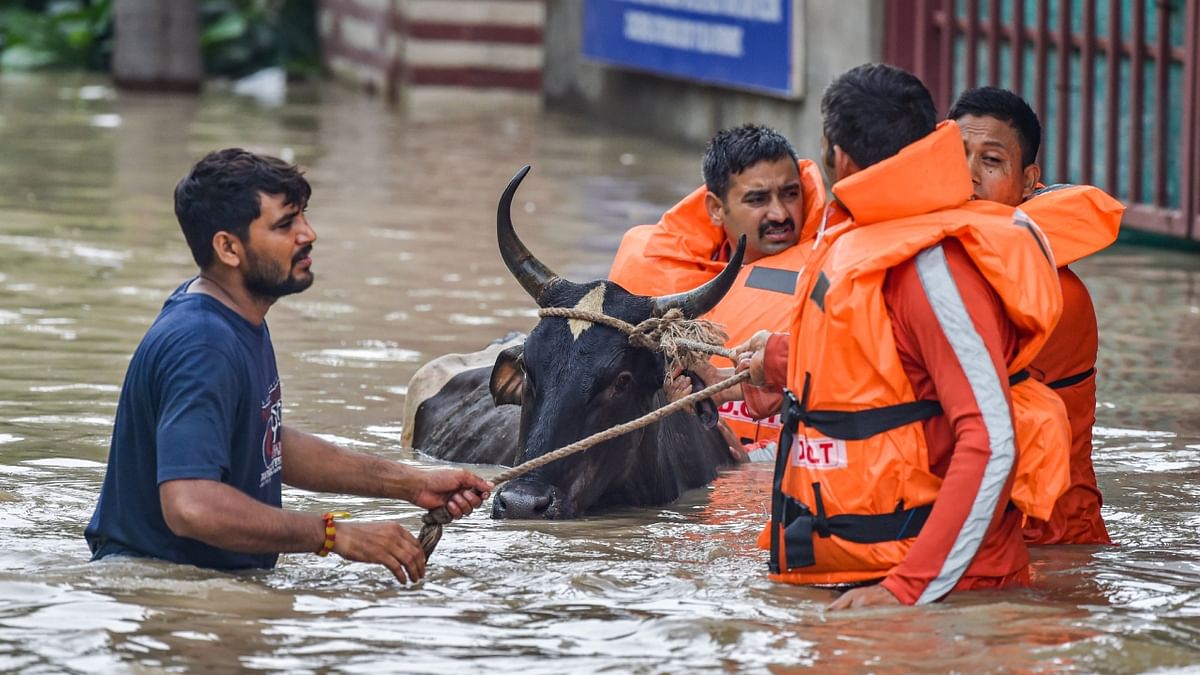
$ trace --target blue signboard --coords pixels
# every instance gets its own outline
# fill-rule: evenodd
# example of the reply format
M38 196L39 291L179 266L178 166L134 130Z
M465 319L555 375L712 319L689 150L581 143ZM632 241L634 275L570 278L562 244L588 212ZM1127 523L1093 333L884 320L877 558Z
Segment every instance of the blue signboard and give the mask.
M798 15L800 0L584 0L583 53L586 57L614 65L790 97L799 97L803 92L802 38Z

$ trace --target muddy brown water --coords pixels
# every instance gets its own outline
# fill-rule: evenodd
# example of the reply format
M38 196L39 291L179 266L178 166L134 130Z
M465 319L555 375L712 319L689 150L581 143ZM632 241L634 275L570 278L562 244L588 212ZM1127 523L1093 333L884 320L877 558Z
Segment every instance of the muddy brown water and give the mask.
M493 337L534 324L533 305L503 268L494 244L495 199L521 163L535 165L513 208L519 234L558 273L581 280L603 275L624 227L651 220L698 183L699 150L598 128L583 120L502 102L412 105L394 109L336 85L292 91L281 107L263 104L214 88L198 98L115 93L102 78L0 75L0 670L26 672L219 671L448 672L476 666L499 672L675 672L711 670L1148 672L1200 668L1200 255L1120 246L1075 266L1095 295L1102 333L1095 458L1110 531L1120 546L1034 548L1036 586L1017 592L962 594L931 608L825 613L829 592L772 585L753 542L765 512L767 469L755 466L725 473L713 484L660 509L628 509L561 523L494 522L482 512L449 527L423 583L402 588L382 568L309 555L284 556L273 571L227 574L151 562L89 563L82 533L100 486L118 390L130 354L167 294L194 269L172 215L171 189L192 162L209 149L236 145L287 157L307 167L314 189L309 216L317 230L314 288L280 302L269 315L283 381L286 421L359 449L422 465L433 463L399 446L406 382L420 363L442 353L477 349ZM285 490L286 507L316 511L346 508L362 518L398 518L417 530L419 510L404 504Z

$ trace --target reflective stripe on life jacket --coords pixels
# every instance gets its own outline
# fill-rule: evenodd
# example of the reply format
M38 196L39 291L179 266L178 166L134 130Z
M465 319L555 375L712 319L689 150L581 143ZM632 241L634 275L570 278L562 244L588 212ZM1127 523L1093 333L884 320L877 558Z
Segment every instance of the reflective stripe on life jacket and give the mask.
M1061 294L1044 290L1057 288L1057 277L1039 230L1018 211L988 202L971 202L963 206L862 227L829 231L827 245L815 254L801 284L805 304L792 331L789 383L802 383L802 396L796 403L796 430L779 454L771 521L759 541L771 550L772 579L801 584L846 583L880 578L904 559L938 493L942 480L930 471L922 420L942 412L936 402L916 401L896 348L892 326L882 295L887 270L919 254L941 253L939 242L954 236L997 294L1018 335L1018 351L1009 369L1015 375L1033 359L1053 328L1061 310ZM1015 432L1020 451L1012 497L1021 509L1046 514L1066 486L1069 431L1062 404L1046 386L1028 378L1012 386L1013 416L1000 388L976 393L993 443L993 457L1008 456L985 481L1006 482L1016 450L1010 439ZM950 590L931 587L926 592L938 595Z

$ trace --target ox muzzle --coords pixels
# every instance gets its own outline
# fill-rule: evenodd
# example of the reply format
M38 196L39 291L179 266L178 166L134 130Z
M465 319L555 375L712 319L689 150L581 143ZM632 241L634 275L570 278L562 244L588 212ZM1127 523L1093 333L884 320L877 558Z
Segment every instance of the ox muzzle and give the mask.
M574 517L573 509L562 490L552 484L532 478L523 477L514 480L500 488L494 496L492 517L496 519L562 519Z

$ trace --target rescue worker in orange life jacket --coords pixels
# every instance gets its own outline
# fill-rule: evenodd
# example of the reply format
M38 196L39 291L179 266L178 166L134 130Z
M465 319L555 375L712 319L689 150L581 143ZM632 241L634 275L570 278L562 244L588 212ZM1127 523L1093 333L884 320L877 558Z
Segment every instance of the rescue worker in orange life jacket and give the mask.
M1024 528L1025 541L1032 544L1112 544L1101 515L1102 500L1092 462L1092 426L1095 420L1098 337L1097 318L1086 285L1066 264L1110 245L1116 238L1124 206L1093 186L1054 186L1047 188L1039 184L1040 168L1036 161L1041 139L1041 124L1027 102L1013 92L995 87L982 87L963 92L947 116L959 124L972 176L975 197L1019 207L1046 232L1054 255L1063 296L1063 313L1058 325L1028 369L1032 376L1049 385L1062 399L1070 421L1072 442L1069 464L1070 482L1067 492L1058 498L1049 520L1027 519Z
M848 589L829 608L934 602L953 590L1002 588L1029 582L1028 555L1021 535L1021 512L1008 508L1018 464L1010 379L1028 364L1044 344L1061 312L1061 295L1044 236L1020 211L992 202L972 200L972 182L956 124L937 123L930 93L914 75L891 66L870 63L842 74L827 88L822 99L825 163L836 201L799 282L792 331L747 343L737 369L750 370L756 384L790 389L786 415L798 425L793 439L778 453L770 522L762 534L769 543L772 579L797 584L881 583ZM772 404L749 389L747 402L761 414Z
M748 124L719 131L708 144L702 162L703 184L665 213L657 224L636 226L625 233L608 277L631 292L646 295L663 295L685 291L708 281L723 270L730 254L730 243L744 233L748 240L742 272L723 301L703 318L725 326L730 346L744 342L758 329L786 330L798 271L806 260L825 205L825 190L818 165L808 159L798 159L790 142L776 131L762 125ZM778 416L753 421L744 414L738 401L719 399L722 427L735 459L770 460L778 433ZM691 392L691 381L677 372L666 383L667 392L677 397ZM698 369L701 379L712 380L703 367ZM729 361L714 356L718 365L730 366Z

